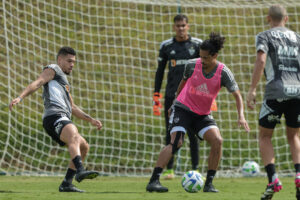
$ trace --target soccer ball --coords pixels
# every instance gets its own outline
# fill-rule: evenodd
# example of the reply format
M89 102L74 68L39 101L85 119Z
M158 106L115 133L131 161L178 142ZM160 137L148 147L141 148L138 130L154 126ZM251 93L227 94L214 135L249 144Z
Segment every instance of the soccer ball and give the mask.
M254 161L247 161L243 164L242 171L243 176L249 177L256 176L259 174L260 170L259 165Z
M181 183L182 186L185 190L186 191L190 193L194 193L200 191L204 184L204 179L200 173L196 171L189 171L185 173L182 178Z

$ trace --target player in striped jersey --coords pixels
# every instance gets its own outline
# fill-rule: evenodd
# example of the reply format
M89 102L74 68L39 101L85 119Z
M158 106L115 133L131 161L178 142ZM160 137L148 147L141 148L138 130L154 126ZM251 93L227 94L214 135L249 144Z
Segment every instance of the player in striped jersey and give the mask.
M89 122L100 130L102 127L102 123L98 120L94 119L84 112L77 106L74 103L70 93L70 86L66 75L70 75L75 63L76 54L75 50L70 47L62 47L57 54L57 64L51 64L45 67L43 71L37 79L27 86L17 98L13 99L9 106L12 111L12 107L20 103L24 98L37 90L42 86L44 86L43 97L44 103L43 126L46 131L58 144L62 146L66 145L71 157L65 178L59 187L59 192L85 192L77 188L71 183L75 175L76 181L80 182L84 179L91 179L98 176L98 172L85 170L82 163L88 152L89 146L86 140L80 135L76 126L72 123L71 118L72 114L78 118Z

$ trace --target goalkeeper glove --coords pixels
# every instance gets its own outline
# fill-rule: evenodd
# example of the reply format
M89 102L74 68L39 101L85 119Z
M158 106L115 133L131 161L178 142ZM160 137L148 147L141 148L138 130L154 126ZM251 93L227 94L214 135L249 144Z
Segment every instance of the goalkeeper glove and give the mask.
M158 93L160 92L155 92L153 95L153 114L157 116L160 116L161 113L160 110L162 108L162 104L160 102L161 97L162 99L162 94Z

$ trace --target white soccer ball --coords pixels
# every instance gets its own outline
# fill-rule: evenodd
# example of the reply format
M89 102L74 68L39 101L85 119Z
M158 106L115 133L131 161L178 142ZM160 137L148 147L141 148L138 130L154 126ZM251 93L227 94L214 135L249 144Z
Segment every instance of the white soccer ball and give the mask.
M204 184L204 179L203 177L199 172L195 171L187 171L183 176L181 182L182 187L188 192L193 193L200 191Z
M256 176L259 174L260 170L260 168L258 164L254 161L247 161L243 164L242 171L243 176L249 177Z

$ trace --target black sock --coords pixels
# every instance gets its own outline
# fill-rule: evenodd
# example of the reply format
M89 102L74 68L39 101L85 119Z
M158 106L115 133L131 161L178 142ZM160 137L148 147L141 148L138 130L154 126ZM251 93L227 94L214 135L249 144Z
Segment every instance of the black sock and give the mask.
M76 155L78 156L74 156L76 157L72 160L76 168L77 172L79 172L83 170L84 170L83 163L82 165L82 160L80 155Z
M168 169L173 169L174 157L175 156L172 156L167 165L167 169L170 170Z
M212 183L213 180L216 173L216 170L208 170L206 180L205 185L207 185L211 183Z
M70 168L68 168L68 169L63 182L70 184L72 184L72 181L76 173L76 170L74 170Z
M276 172L275 168L275 164L271 164L273 163L269 164L266 166L265 165L265 169L267 173L269 183L273 182L272 181L272 178L273 176Z
M299 173L300 173L300 163L296 163L294 166L295 168L296 174Z
M155 167L153 171L152 175L150 179L150 183L156 180L159 180L159 178L163 170L163 168L157 167Z

